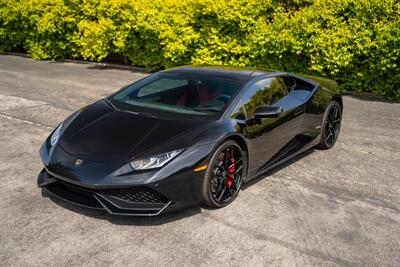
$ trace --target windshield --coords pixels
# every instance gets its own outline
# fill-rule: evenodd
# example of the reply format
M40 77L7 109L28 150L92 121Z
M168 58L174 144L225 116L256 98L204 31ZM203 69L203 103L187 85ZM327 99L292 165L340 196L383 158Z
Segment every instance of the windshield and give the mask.
M240 81L208 76L184 73L156 73L128 86L109 98L118 108L147 113L156 116L204 117L209 118L216 118L225 108L227 103L236 93L241 85Z

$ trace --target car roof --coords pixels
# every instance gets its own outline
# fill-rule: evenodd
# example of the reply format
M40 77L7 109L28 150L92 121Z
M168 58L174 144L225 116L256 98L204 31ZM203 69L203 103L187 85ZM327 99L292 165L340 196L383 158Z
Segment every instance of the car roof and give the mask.
M260 76L264 76L270 74L282 74L282 72L278 72L270 70L266 70L254 69L250 67L221 66L217 65L189 65L191 66L186 66L168 69L163 71L165 73L183 73L198 74L210 76L220 77L239 80L243 81L247 81L253 78Z

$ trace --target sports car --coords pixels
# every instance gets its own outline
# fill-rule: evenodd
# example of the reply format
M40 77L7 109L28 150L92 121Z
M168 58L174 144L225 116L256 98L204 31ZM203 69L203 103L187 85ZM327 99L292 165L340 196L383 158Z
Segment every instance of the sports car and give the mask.
M44 166L37 179L38 186L53 196L84 207L104 210L111 214L120 215L152 216L203 203L213 208L220 208L232 203L238 195L243 184L311 148L329 149L334 146L340 131L343 103L335 82L322 78L295 75L291 73L217 66L185 66L155 73L125 87L109 96L76 111L61 123L44 142L40 150L40 156Z

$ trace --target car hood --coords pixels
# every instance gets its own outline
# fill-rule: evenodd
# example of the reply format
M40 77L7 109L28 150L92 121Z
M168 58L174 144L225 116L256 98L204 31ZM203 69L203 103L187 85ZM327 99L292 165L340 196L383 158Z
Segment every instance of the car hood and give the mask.
M188 137L188 133L192 133L210 123L210 121L176 120L168 120L140 115L134 113L114 109L102 100L87 107L80 112L69 122L64 127L59 143L65 151L74 156L84 156L92 161L109 162L125 162L141 155L150 150L157 150L157 146L172 150L185 147L196 141ZM172 143L169 147L166 143Z

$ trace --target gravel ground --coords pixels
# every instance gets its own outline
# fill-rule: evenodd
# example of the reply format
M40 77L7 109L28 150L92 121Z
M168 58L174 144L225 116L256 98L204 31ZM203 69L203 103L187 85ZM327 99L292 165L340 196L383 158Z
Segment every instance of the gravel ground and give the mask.
M181 266L197 265L298 266L400 266L400 104L367 100L347 96L343 98L345 108L341 135L336 146L328 151L311 150L266 176L246 186L232 205L220 210L210 210L203 207L197 207L154 218L112 217L101 211L91 211L44 197L36 186L36 178L42 167L38 153L41 143L58 123L74 110L109 94L124 85L145 76L145 73L89 64L50 62L38 62L24 57L0 55L0 258L1 266L73 266L122 265L151 266L158 265Z

